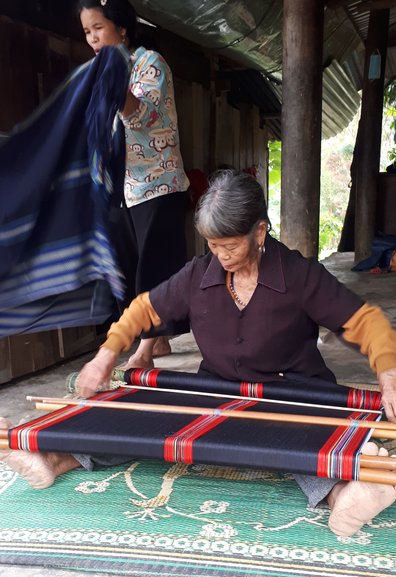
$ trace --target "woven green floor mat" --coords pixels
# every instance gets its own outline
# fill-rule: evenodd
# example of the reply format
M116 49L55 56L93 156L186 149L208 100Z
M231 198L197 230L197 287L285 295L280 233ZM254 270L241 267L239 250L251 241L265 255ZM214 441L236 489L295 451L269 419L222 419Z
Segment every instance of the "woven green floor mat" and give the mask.
M155 576L232 577L245 575L343 577L396 575L396 504L385 511L352 538L338 538L327 529L329 511L325 508L308 509L305 497L290 476L259 471L198 465L169 464L153 461L142 461L119 467L89 472L75 470L57 480L53 487L39 491L33 489L0 462L0 563L100 571L122 575Z

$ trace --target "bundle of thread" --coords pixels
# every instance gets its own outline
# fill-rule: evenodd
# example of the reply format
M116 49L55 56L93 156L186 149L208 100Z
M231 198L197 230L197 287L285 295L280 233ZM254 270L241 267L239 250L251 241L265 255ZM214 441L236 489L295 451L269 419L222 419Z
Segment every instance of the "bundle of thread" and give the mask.
M109 385L105 390L115 390L121 386L125 384L124 371L119 369L114 369L112 373ZM67 376L66 381L66 389L68 394L73 395L77 395L78 384L78 380L79 372L73 372Z

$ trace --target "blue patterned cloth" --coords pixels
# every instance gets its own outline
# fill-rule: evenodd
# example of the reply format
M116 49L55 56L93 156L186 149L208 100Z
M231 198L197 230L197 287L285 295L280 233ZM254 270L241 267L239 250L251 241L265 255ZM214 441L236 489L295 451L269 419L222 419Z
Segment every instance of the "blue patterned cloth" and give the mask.
M385 271L390 271L390 267L393 253L396 249L396 235L379 235L373 238L371 247L372 251L370 256L356 264L351 270L359 272L362 271L367 271L375 267L377 267Z
M105 48L92 60L75 70L52 96L25 122L17 126L7 139L1 139L0 152L0 337L61 327L101 324L112 314L115 298L121 299L123 295L123 281L109 238L109 212L114 199L121 198L125 168L125 138L122 123L113 128L117 110L123 109L131 66L130 54L124 46Z

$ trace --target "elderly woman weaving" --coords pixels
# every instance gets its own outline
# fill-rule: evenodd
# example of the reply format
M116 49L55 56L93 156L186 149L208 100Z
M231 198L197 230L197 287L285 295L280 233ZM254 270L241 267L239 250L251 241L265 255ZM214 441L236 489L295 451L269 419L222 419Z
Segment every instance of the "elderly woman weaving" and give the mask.
M367 354L372 368L378 376L384 407L389 420L396 421L396 333L378 308L367 303L340 283L317 260L304 258L297 251L292 251L269 235L269 222L263 191L255 179L245 174L224 171L217 174L202 199L196 214L196 228L207 241L211 253L199 258L195 258L179 272L150 292L139 295L124 312L119 321L111 326L107 340L93 359L83 367L78 380L78 391L81 396L88 397L105 388L120 353L128 349L142 330L188 316L203 359L199 370L228 380L258 382L287 371L306 377L317 377L335 382L335 377L325 364L317 348L319 325L341 334L344 340L359 346L362 353ZM330 530L341 535L352 535L381 511L396 501L396 488L390 485L353 481L347 482L304 475L295 475L295 479L307 496L310 506L315 506L326 499L332 511L329 520ZM127 461L125 457L108 456L68 455L57 453L29 454L19 451L3 453L3 460L20 473L36 488L50 485L59 474L79 466L92 469L96 463L110 465ZM379 453L375 444L369 442L366 449L373 454Z

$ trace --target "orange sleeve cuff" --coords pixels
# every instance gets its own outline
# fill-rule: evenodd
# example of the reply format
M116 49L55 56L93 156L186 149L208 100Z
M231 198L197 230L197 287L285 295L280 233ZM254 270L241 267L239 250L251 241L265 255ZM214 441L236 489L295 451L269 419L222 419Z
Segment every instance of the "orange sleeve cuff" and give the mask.
M396 333L380 308L366 303L343 325L344 332L343 337L345 341L358 345L362 353L368 356L369 362L372 369L377 375L386 370L396 367Z
M151 304L148 291L139 295L132 301L130 305L124 312L118 321L112 324L107 334L107 339L102 346L111 350L118 354L129 349L134 341L136 337L140 335L142 331L147 331L154 326L160 326L161 320L155 311Z

